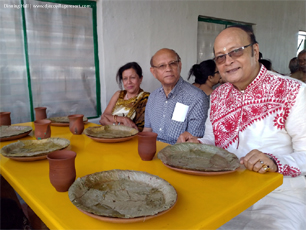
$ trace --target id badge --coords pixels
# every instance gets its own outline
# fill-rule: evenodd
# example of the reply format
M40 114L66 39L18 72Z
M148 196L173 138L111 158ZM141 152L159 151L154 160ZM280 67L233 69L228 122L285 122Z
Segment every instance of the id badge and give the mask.
M190 107L181 103L177 102L175 107L174 110L173 114L172 119L173 120L180 122L184 122L185 119L189 108Z

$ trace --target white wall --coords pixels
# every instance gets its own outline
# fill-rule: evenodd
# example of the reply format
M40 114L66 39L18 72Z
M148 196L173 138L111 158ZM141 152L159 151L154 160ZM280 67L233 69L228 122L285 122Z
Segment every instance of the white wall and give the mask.
M158 49L166 47L176 50L181 57L183 65L181 75L185 80L191 66L197 62L197 19L199 15L246 22L255 23L255 34L264 57L272 60L273 68L282 73L289 73L288 64L290 59L296 55L297 39L297 34L300 29L306 31L306 1L246 1L208 1L204 0L192 1L184 0L180 1L132 0L121 1L115 0L107 1L97 0L98 4L99 49L101 84L102 113L111 97L118 88L115 78L118 68L128 62L137 61L144 71L143 90L151 92L161 84L151 75L149 61L151 57Z

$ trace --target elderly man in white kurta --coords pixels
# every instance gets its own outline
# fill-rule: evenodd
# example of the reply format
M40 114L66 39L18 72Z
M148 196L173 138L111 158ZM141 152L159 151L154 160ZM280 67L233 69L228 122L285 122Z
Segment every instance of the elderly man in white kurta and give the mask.
M306 182L305 178L306 172L306 85L300 81L271 72L258 63L259 48L252 30L244 27L234 26L223 30L217 37L214 44L215 60L218 69L223 79L227 82L216 89L211 96L211 105L206 125L204 137L199 139L192 136L186 132L179 137L178 142L197 142L219 146L237 155L240 159L240 163L245 165L247 169L260 173L278 172L284 175L283 185L256 203L248 209L224 225L219 229L306 229Z

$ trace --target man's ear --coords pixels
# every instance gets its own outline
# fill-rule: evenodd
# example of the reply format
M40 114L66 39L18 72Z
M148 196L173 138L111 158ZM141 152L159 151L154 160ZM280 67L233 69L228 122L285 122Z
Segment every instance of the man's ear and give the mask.
M151 67L150 66L150 71L155 78L156 78L156 77L155 70L156 72L155 68Z
M180 60L179 65L179 74L181 72L182 62Z
M254 55L257 61L259 58L259 47L258 43L257 43L253 45L253 49Z

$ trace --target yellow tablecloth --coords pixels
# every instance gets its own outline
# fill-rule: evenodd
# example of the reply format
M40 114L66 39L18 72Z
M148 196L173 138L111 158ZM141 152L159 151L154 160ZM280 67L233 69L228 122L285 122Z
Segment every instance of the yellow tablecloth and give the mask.
M77 177L81 177L95 172L115 169L144 171L158 176L164 179L174 186L178 194L178 199L174 208L163 215L143 222L124 224L109 223L97 220L82 213L71 203L68 197L68 192L61 193L56 191L50 183L49 178L49 169L48 160L29 162L19 162L0 156L1 174L12 186L50 229L213 229L222 225L282 184L283 175L276 173L260 174L243 169L237 171L233 173L215 176L198 176L185 174L174 171L164 166L157 156L151 161L142 161L138 155L137 148L137 137L125 142L117 143L98 143L84 135L72 135L67 127L59 127L51 126L51 136L65 138L71 141L71 149L77 153L76 162ZM157 142L157 152L168 144ZM13 141L0 142L2 147L17 140ZM20 140L34 139L33 134ZM33 122L20 124L34 127ZM84 128L97 124L87 123Z

